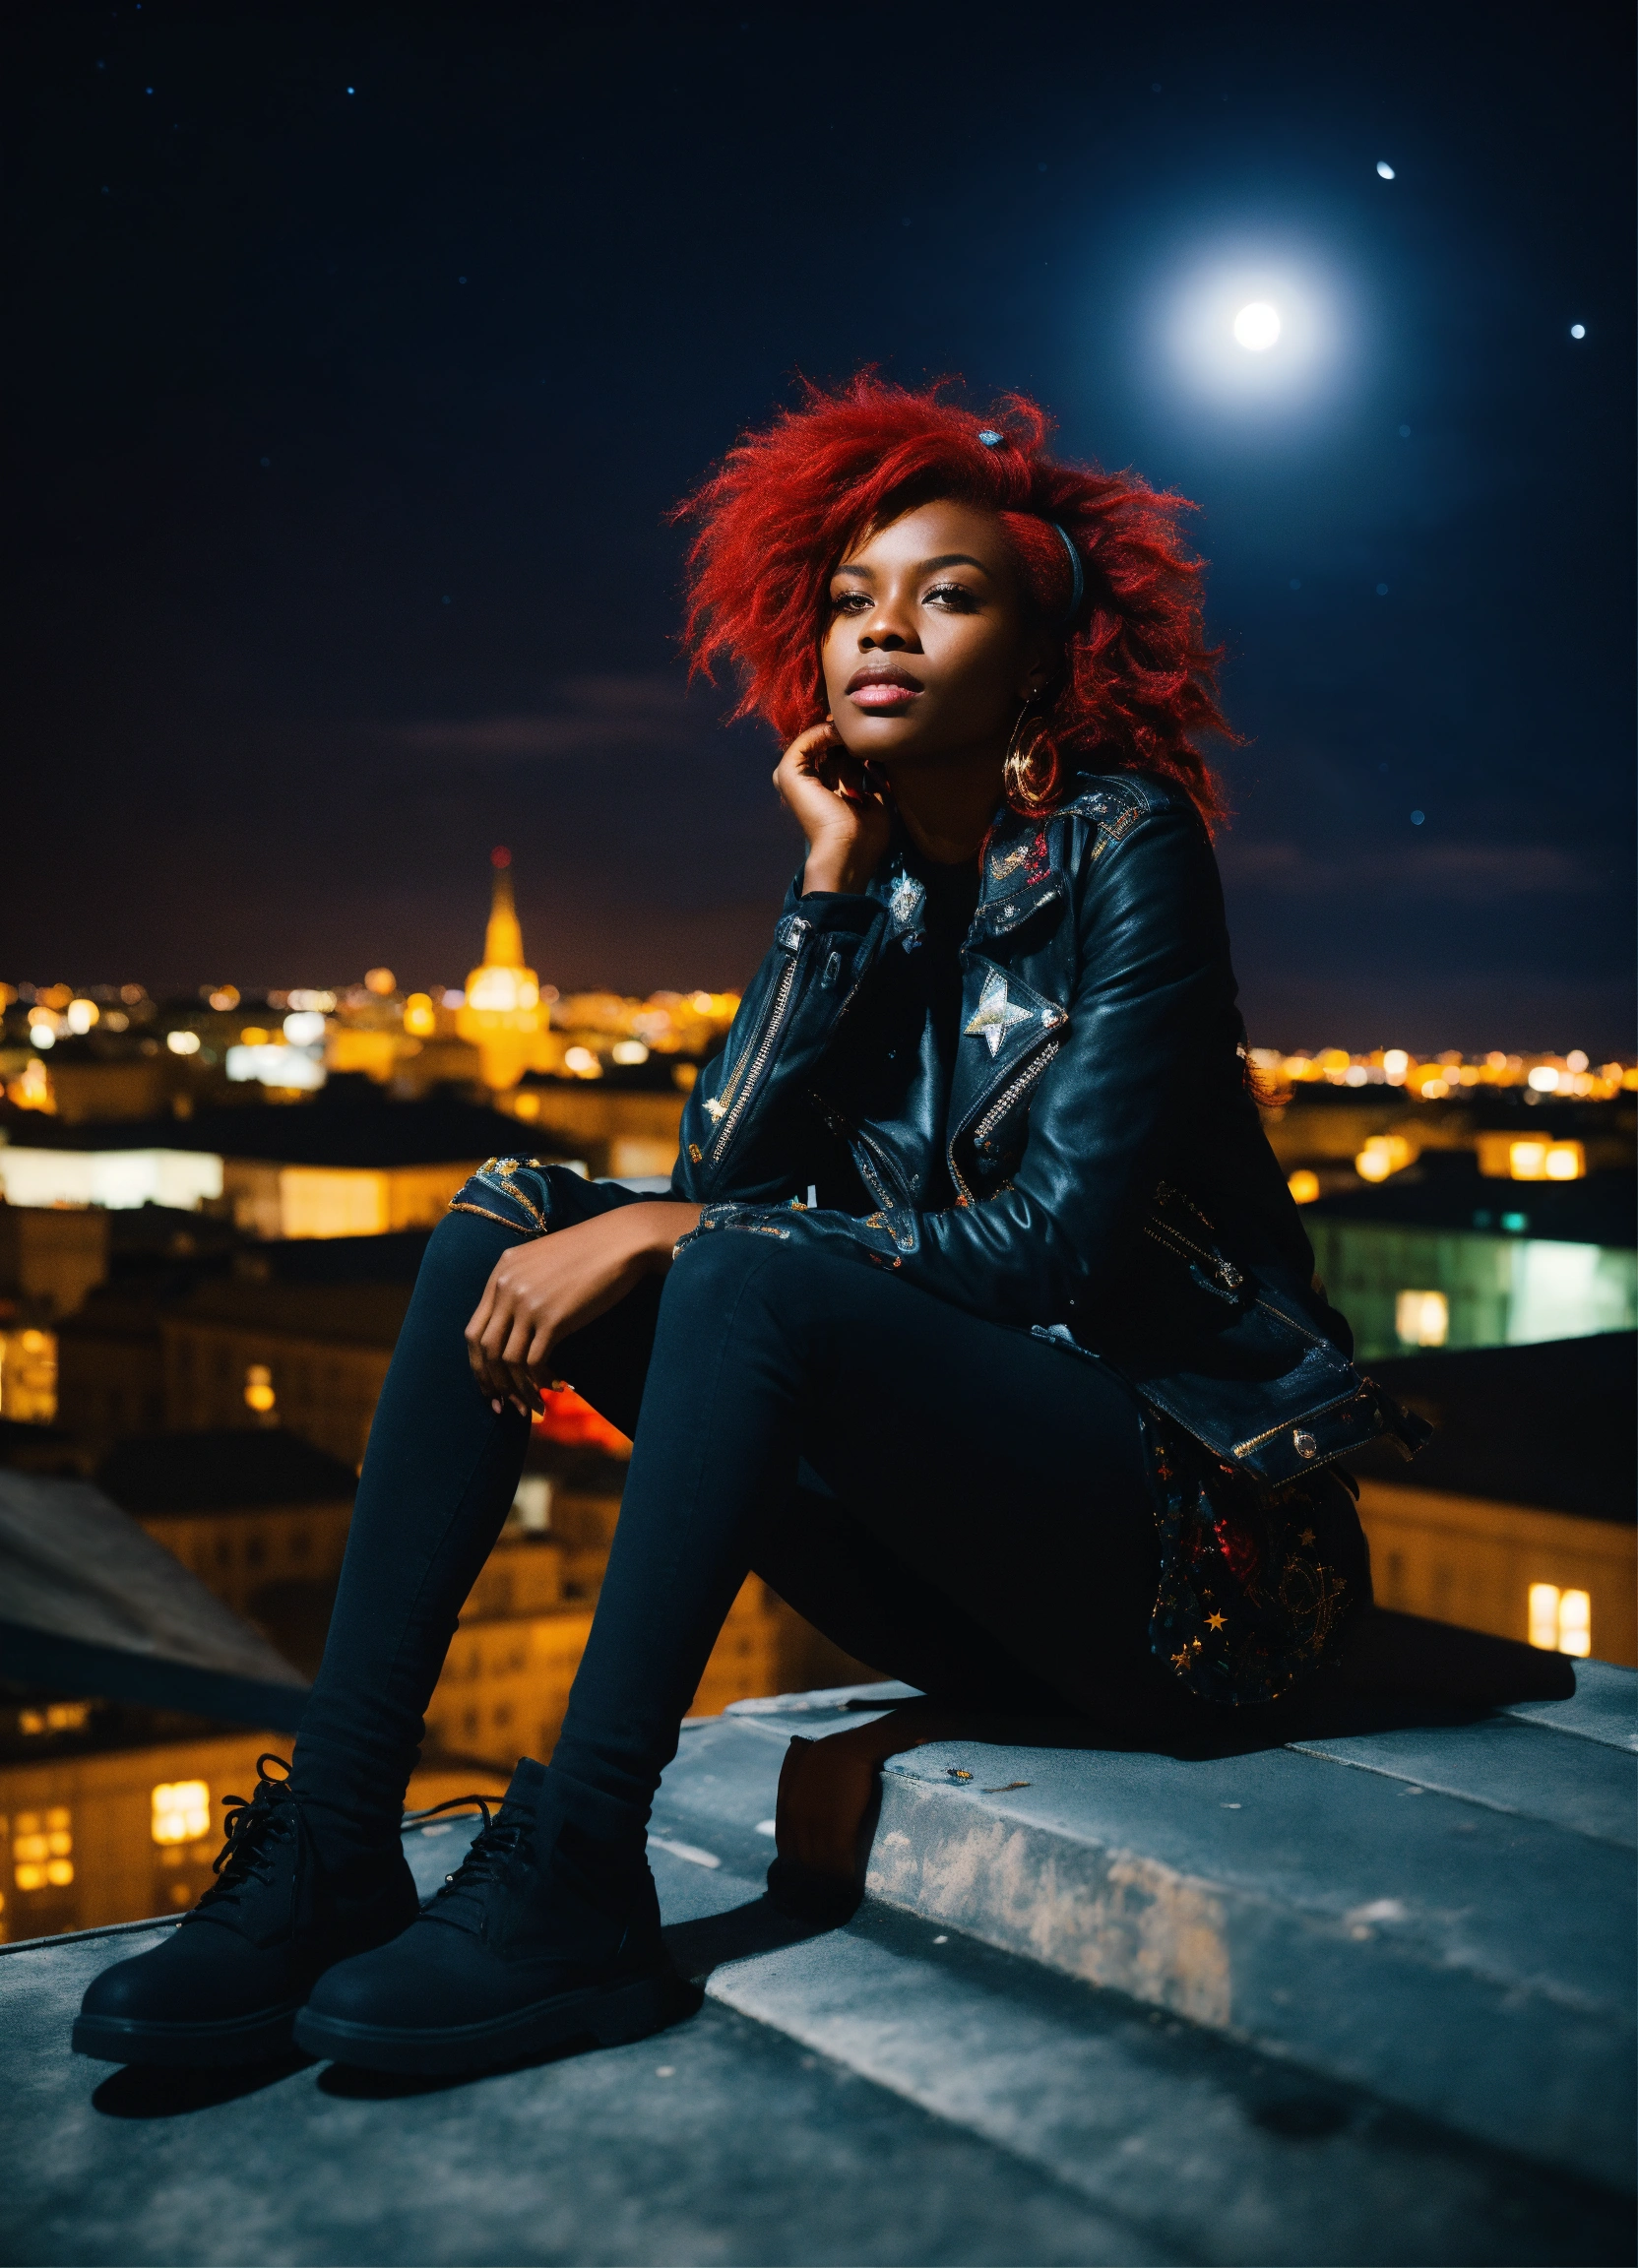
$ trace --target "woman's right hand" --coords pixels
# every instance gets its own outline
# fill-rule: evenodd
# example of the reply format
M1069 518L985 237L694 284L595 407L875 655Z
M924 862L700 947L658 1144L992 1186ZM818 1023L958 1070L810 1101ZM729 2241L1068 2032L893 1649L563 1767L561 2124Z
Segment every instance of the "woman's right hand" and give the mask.
M862 890L885 854L891 832L891 806L884 790L873 784L864 766L847 753L833 724L828 721L799 734L785 752L773 776L778 794L799 823L809 846L802 891L856 893Z

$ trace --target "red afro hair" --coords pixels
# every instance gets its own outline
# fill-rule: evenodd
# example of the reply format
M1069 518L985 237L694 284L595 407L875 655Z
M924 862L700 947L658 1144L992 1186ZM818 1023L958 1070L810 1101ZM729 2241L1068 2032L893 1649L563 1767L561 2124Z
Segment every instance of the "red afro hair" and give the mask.
M836 393L805 384L802 404L738 443L718 471L675 513L698 524L688 557L686 643L694 669L710 677L715 662L732 662L743 682L735 717L760 715L785 741L824 716L819 648L831 574L859 536L922 502L949 496L1001 516L1033 598L1045 620L1063 624L1073 592L1073 569L1052 522L1068 533L1083 562L1085 595L1063 631L1063 667L1043 720L1055 777L1060 767L1143 770L1180 783L1210 824L1224 813L1219 786L1197 743L1204 732L1234 740L1215 699L1218 653L1203 643L1201 564L1180 538L1179 516L1193 506L1129 474L1109 474L1057 462L1044 453L1051 423L1033 401L1011 394L986 419L944 400L942 384L915 393L863 372Z

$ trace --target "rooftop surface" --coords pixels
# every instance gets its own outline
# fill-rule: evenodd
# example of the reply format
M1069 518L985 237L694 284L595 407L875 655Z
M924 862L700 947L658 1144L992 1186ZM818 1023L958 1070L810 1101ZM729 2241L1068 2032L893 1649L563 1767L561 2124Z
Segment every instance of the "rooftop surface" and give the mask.
M208 2080L111 2070L69 2055L68 2021L89 1978L158 1935L147 1927L5 1949L0 2051L10 2089L2 2257L29 2262L1601 2262L1632 2259L1632 1945L1636 1675L1583 1663L1574 1699L1210 1759L972 1743L922 1748L889 1764L863 1906L848 1927L816 1935L780 1920L761 1893L785 1741L856 1726L903 1688L865 1687L743 1704L686 1729L654 1818L653 1857L674 1956L708 1992L700 2015L655 2040L464 2083L389 2082L304 2062ZM440 1820L406 1836L424 1892L453 1864L471 1826Z
M186 1118L68 1122L32 1112L22 1125L11 1119L11 1139L20 1146L92 1151L151 1148L204 1152L284 1165L377 1168L456 1163L518 1150L521 1141L540 1141L511 1118L480 1103L437 1096L414 1102L392 1101L366 1081L338 1079L314 1102L291 1107L251 1101L227 1106L202 1105Z
M1370 1362L1370 1375L1436 1424L1434 1435L1409 1465L1385 1444L1372 1445L1349 1460L1351 1470L1377 1480L1565 1512L1631 1526L1634 1520L1633 1442L1638 1430L1638 1334L1612 1332L1576 1339L1511 1347L1436 1352Z

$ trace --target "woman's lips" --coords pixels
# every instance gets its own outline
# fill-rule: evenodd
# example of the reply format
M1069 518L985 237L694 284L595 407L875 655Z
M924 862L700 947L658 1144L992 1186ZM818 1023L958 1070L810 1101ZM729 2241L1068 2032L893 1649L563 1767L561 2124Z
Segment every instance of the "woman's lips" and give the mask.
M866 680L850 690L849 697L856 707L874 713L891 713L904 711L920 697L920 689L896 680L879 678Z

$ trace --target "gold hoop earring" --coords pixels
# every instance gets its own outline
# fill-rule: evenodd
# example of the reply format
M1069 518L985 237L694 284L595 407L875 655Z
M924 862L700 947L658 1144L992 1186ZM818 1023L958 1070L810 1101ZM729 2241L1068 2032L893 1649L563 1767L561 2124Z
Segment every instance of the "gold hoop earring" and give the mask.
M1045 809L1055 797L1059 771L1058 756L1046 723L1039 714L1032 714L1032 704L1026 700L1015 724L1003 763L1003 781L1008 802L1023 814L1034 816Z

